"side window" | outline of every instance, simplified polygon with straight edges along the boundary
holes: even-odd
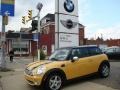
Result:
[[[72,52],[72,57],[79,57],[80,54],[79,49],[73,49]]]
[[[102,52],[99,48],[95,47],[91,47],[89,48],[88,49],[89,53],[91,56],[95,55],[102,54]]]
[[[87,48],[80,48],[79,51],[81,53],[79,57],[80,57],[80,58],[89,56]]]
[[[85,48],[75,48],[77,49],[73,49],[72,52],[72,57],[75,57],[76,56],[80,58],[85,57],[89,56],[88,55],[88,50]]]
[[[113,53],[115,50],[112,48],[108,48],[110,49],[107,49],[106,53]]]
[[[120,52],[120,48],[116,48],[116,51],[117,53]]]

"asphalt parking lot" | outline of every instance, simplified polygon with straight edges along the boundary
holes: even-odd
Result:
[[[94,90],[120,90],[120,62],[112,62],[110,63],[111,65],[111,72],[109,77],[104,79],[102,79],[97,76],[95,76],[95,75],[84,78],[80,78],[79,80],[71,81],[66,85],[64,86],[63,90],[91,90],[91,89]],[[32,60],[31,58],[16,58],[13,63],[9,63],[11,62],[7,61],[7,66],[12,68],[13,70],[14,68],[14,71],[8,72],[0,72],[0,76],[2,76],[2,78],[0,80],[0,90],[42,90],[38,87],[32,87],[27,84],[24,78],[24,69],[26,65],[27,64],[33,61]]]

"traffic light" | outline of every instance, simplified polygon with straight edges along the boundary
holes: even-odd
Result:
[[[25,24],[26,23],[26,19],[25,16],[22,16],[22,23]]]
[[[38,20],[32,20],[31,26],[32,24],[32,29],[33,31],[38,29]]]
[[[28,10],[28,16],[29,20],[32,19],[32,10]]]

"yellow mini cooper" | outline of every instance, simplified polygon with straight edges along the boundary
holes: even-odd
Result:
[[[110,69],[110,65],[108,59],[106,55],[102,53],[102,51],[96,46],[80,46],[78,47],[69,47],[61,48],[57,50],[50,56],[48,60],[43,60],[34,62],[28,65],[25,70],[25,78],[30,85],[37,86],[41,85],[46,90],[60,90],[60,89],[65,81],[76,78],[87,75],[97,72],[100,76],[104,78],[109,76]]]

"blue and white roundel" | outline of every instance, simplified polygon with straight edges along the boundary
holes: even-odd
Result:
[[[70,0],[66,0],[64,3],[64,7],[66,11],[70,13],[74,11],[74,3]]]

